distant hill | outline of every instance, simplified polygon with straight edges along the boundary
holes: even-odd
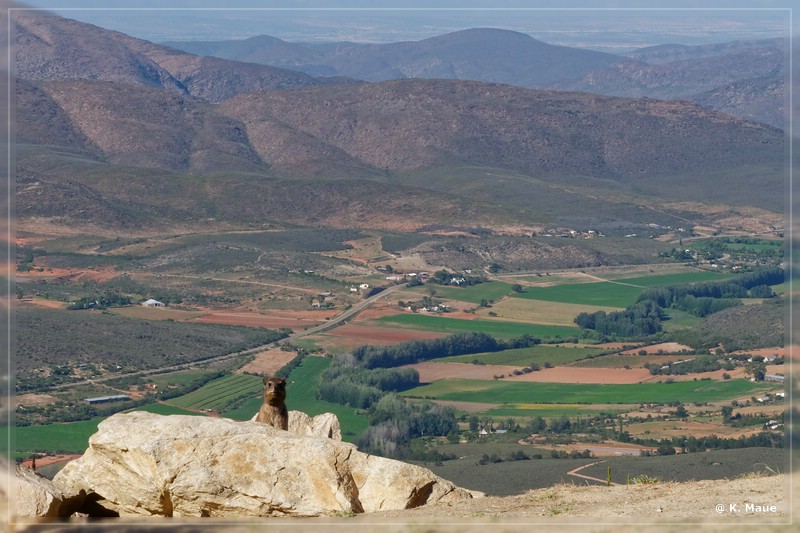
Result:
[[[260,90],[352,82],[341,78],[320,80],[299,72],[262,65],[195,56],[181,51],[73,20],[38,12],[25,14],[15,18],[17,76],[27,80],[56,80],[79,79],[97,80],[157,88],[176,94],[189,95],[211,102],[218,102],[240,93]]]
[[[386,44],[359,44],[346,42],[326,44],[290,43],[273,37],[263,36],[238,41],[198,42],[169,42],[170,46],[196,54],[264,64],[298,70],[314,76],[345,76],[374,82],[405,78],[456,79],[503,83],[532,88],[578,91],[609,95],[692,101],[707,106],[706,93],[722,91],[729,95],[728,102],[711,108],[737,116],[783,128],[783,88],[786,60],[783,40],[738,41],[700,46],[664,45],[636,50],[625,57],[568,47],[549,45],[521,33],[499,29],[480,28],[460,31],[418,41]],[[769,88],[763,93],[754,93],[749,80],[770,79]]]
[[[660,60],[654,64],[640,63],[620,63],[591,73],[580,80],[556,84],[553,88],[564,90],[584,91],[609,95],[693,101],[702,105],[712,104],[713,109],[780,127],[784,126],[784,78],[786,74],[786,56],[784,50],[776,46],[776,41],[759,41],[764,45],[740,48],[732,46],[702,47],[703,52],[690,53],[693,47],[667,48],[671,53],[658,54],[654,51],[638,53],[634,56],[649,58],[654,56]],[[727,94],[727,102],[722,104],[707,95],[714,94]],[[687,58],[666,62],[661,60],[674,56]],[[685,52],[679,55],[678,50]]]
[[[627,63],[634,61],[611,54],[547,44],[522,33],[507,30],[478,28],[459,31],[423,40],[385,44],[359,44],[346,42],[330,44],[294,44],[270,37],[259,37],[241,41],[203,42],[199,43],[169,42],[170,46],[194,53],[244,61],[250,61],[297,70],[313,75],[338,75],[375,82],[401,78],[435,78],[473,80],[512,84],[528,87],[544,87],[559,81],[579,78],[594,70],[607,67],[618,62]]]
[[[344,227],[401,228],[541,225],[547,223],[593,225],[617,228],[646,223],[679,225],[709,214],[737,216],[738,210],[782,212],[784,134],[778,129],[714,112],[695,104],[528,89],[513,85],[449,79],[405,79],[375,83],[330,83],[305,75],[259,65],[198,56],[57,17],[37,16],[20,19],[16,123],[19,216],[54,217],[66,223],[116,224],[122,227],[195,223],[199,219],[232,224],[282,223]],[[472,32],[432,41],[451,51],[455,39],[470,39]],[[510,41],[541,45],[516,34]]]

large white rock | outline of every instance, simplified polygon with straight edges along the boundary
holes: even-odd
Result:
[[[14,498],[12,502],[14,506],[13,514],[17,517],[51,517],[68,516],[68,512],[62,512],[62,507],[65,499],[62,493],[50,480],[38,475],[30,469],[21,465],[16,465],[16,470],[14,478]]]
[[[337,416],[332,413],[325,413],[312,417],[305,413],[300,411],[288,411],[288,431],[299,435],[320,437],[333,439],[338,441],[342,440],[340,423]],[[259,413],[256,413],[250,420],[255,421]]]
[[[166,416],[143,412],[132,412],[112,416],[101,423],[96,434],[89,439],[89,448],[82,457],[67,464],[54,478],[55,485],[66,495],[87,494],[101,506],[121,515],[144,515],[196,517],[207,516],[245,517],[260,516],[318,516],[411,508],[433,502],[472,498],[473,494],[441,478],[424,468],[359,452],[354,445],[326,438],[304,436],[256,422],[239,422],[228,419],[176,415]]]

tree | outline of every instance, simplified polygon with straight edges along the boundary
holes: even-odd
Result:
[[[521,293],[523,290],[523,286],[519,284],[513,284],[511,288],[513,292],[517,293]]]
[[[757,360],[757,358],[753,358],[753,360],[749,362],[745,365],[745,373],[750,376],[756,381],[763,381],[765,377],[766,373],[766,363],[762,360]]]

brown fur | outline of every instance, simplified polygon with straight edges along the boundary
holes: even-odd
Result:
[[[288,430],[288,411],[284,403],[286,396],[286,380],[282,378],[264,378],[264,400],[255,421],[268,424],[283,430]]]

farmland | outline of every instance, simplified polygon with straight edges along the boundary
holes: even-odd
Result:
[[[260,397],[264,385],[259,377],[241,374],[234,374],[213,381],[197,390],[170,401],[172,405],[196,410],[211,409],[215,410],[223,408],[232,403],[243,398],[252,397]]]
[[[425,464],[437,474],[467,488],[483,491],[490,495],[518,494],[531,489],[548,487],[560,483],[586,484],[588,480],[567,475],[569,471],[581,466],[597,463],[584,469],[579,473],[605,481],[610,466],[612,482],[624,484],[638,476],[647,476],[665,481],[678,481],[731,478],[751,474],[768,474],[768,468],[781,470],[786,461],[784,450],[768,448],[752,448],[732,450],[719,450],[665,457],[611,457],[598,463],[597,459],[551,459],[546,451],[521,448],[528,455],[542,454],[546,458],[517,461],[505,461],[499,464],[479,465],[478,460],[483,453],[505,457],[515,448],[501,445],[488,444],[457,460],[447,461],[440,465]]]
[[[506,282],[494,281],[490,281],[467,287],[459,287],[439,286],[435,287],[435,293],[437,296],[459,301],[478,304],[483,300],[493,301],[509,294],[512,290],[512,285]]]
[[[704,271],[695,270],[686,272],[636,277],[615,277],[608,276],[608,279],[633,285],[643,287],[657,287],[675,284],[681,284],[694,283],[708,281],[719,281],[732,278],[732,274],[722,274],[717,272],[702,270]]]
[[[596,385],[561,383],[530,383],[476,380],[456,380],[444,379],[431,384],[427,384],[405,392],[404,396],[457,401],[477,401],[493,403],[549,403],[626,404],[684,402],[711,402],[740,397],[748,397],[763,392],[781,390],[781,385],[765,383],[754,383],[744,380],[716,381],[685,381],[681,382],[611,385]]]
[[[490,314],[498,320],[517,321],[541,325],[574,327],[574,319],[581,312],[593,313],[602,310],[608,312],[621,310],[621,308],[606,306],[600,306],[559,302],[512,297],[508,297],[496,302],[492,303],[490,307],[480,309],[475,313],[483,318]]]
[[[567,480],[566,471],[596,459],[550,459],[550,453],[579,450],[581,443],[597,443],[598,434],[546,432],[548,443],[544,449],[516,443],[530,435],[526,425],[543,418],[549,428],[558,421],[597,420],[591,431],[604,431],[621,419],[632,439],[671,438],[684,432],[735,437],[759,428],[738,429],[722,423],[719,407],[737,399],[761,413],[749,399],[780,387],[741,379],[744,369],[735,370],[733,379],[666,382],[666,377],[650,376],[642,365],[676,359],[674,355],[635,355],[647,344],[626,340],[593,345],[598,339],[577,328],[573,320],[579,313],[625,309],[646,288],[724,278],[728,275],[670,264],[663,269],[643,267],[554,272],[546,275],[502,276],[468,287],[432,285],[404,287],[341,325],[311,336],[292,338],[279,349],[286,362],[299,351],[319,352],[323,357],[307,355],[289,376],[287,408],[314,415],[332,411],[340,418],[344,441],[357,442],[369,425],[371,412],[316,399],[320,377],[335,355],[343,355],[361,344],[390,345],[411,340],[427,341],[455,333],[482,332],[504,340],[530,335],[544,343],[524,348],[441,358],[415,365],[426,384],[400,393],[417,404],[429,400],[456,407],[462,444],[447,443],[443,438],[408,445],[418,451],[421,446],[466,458],[436,465],[451,480],[492,493],[508,493]],[[47,373],[23,368],[43,386],[54,406],[29,407],[29,423],[41,423],[57,409],[91,396],[126,391],[138,402],[156,402],[135,408],[159,413],[221,416],[249,421],[263,402],[261,377],[242,373],[256,369],[244,360],[148,375],[125,371],[177,361],[205,359],[261,340],[270,328],[287,327],[300,334],[309,326],[333,319],[340,311],[364,296],[348,289],[363,282],[384,287],[384,271],[376,272],[372,260],[399,268],[403,262],[379,250],[377,237],[364,232],[328,232],[312,241],[297,243],[307,235],[298,229],[168,237],[162,240],[138,239],[61,238],[57,243],[62,253],[36,259],[45,270],[26,273],[25,290],[40,295],[24,299],[21,325],[25,330],[64,332],[60,347],[47,336],[27,335],[22,345],[27,365],[47,366]],[[18,428],[17,447],[23,455],[35,450],[80,453],[102,416],[78,422]],[[154,311],[140,306],[83,312],[64,310],[68,300],[109,292],[144,297],[152,284],[174,304]],[[57,390],[46,389],[49,372],[58,377],[69,369],[71,381],[103,371],[111,361],[124,361],[115,380]],[[520,426],[509,432],[507,445],[469,430],[471,416],[480,416],[481,427],[498,428],[514,420]],[[704,320],[669,308],[666,333],[697,331]],[[452,313],[407,312],[399,299],[419,301],[425,298],[452,306]],[[477,464],[484,454],[521,452],[544,459]],[[688,421],[674,418],[675,402],[693,408]],[[104,415],[133,405],[128,401],[103,405]],[[84,353],[98,362],[81,368]],[[119,274],[133,265],[142,269],[133,275]],[[572,448],[558,448],[560,440],[573,440]],[[655,404],[646,413],[639,412],[644,404]]]
[[[564,285],[555,285],[544,287],[535,286],[527,288],[523,293],[514,294],[514,298],[521,298],[546,301],[623,308],[633,303],[642,291],[642,287],[625,284],[621,282],[598,281],[587,283],[579,283]]]
[[[548,362],[554,365],[562,365],[607,353],[609,349],[585,347],[548,345],[538,345],[530,347],[514,349],[488,353],[482,353],[458,356],[453,356],[432,360],[437,362],[471,363],[477,362],[481,364],[492,365],[505,365],[522,367],[529,366],[533,363],[543,365]]]
[[[418,314],[405,314],[379,318],[378,322],[385,325],[397,325],[414,329],[452,333],[480,331],[499,338],[507,338],[518,337],[526,334],[542,338],[562,338],[577,335],[581,332],[577,327],[552,326],[486,319],[463,320],[438,316]]]

